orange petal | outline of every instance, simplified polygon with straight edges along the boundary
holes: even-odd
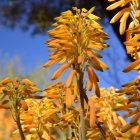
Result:
[[[111,20],[110,23],[114,23],[126,12],[131,10],[131,7],[127,7],[129,8],[124,8],[117,13]]]
[[[65,64],[62,66],[53,74],[52,79],[52,80],[56,80],[62,73],[65,69],[69,68],[71,66],[69,64]]]
[[[78,61],[77,59],[78,64],[82,63],[83,59],[83,57],[82,56],[78,56]]]
[[[97,76],[90,66],[88,65],[86,65],[86,70],[88,73],[88,90],[91,91],[93,86],[93,83],[94,81],[97,82],[99,81]]]
[[[98,85],[97,82],[93,82],[93,85],[96,96],[100,98],[100,90]]]
[[[92,98],[89,100],[90,112],[90,127],[93,128],[95,127],[96,116],[95,113],[95,106],[93,101]]]
[[[7,85],[8,83],[12,83],[12,80],[10,78],[6,78],[0,82],[0,85],[1,87]]]
[[[71,86],[72,82],[73,79],[76,73],[76,70],[72,70],[69,75],[66,82],[66,86],[69,87]]]
[[[66,104],[67,108],[71,108],[72,104],[72,89],[70,88],[66,88],[66,93],[65,91],[66,95]]]
[[[134,69],[140,65],[140,59],[139,59],[135,61],[124,68],[123,72],[128,72]]]
[[[35,84],[31,81],[28,79],[24,79],[20,82],[23,84],[31,86],[35,86]]]
[[[59,58],[57,59],[48,61],[48,62],[43,65],[43,67],[47,68],[48,67],[54,64],[55,63],[61,59]]]
[[[0,103],[0,108],[9,109],[11,108],[11,106]]]
[[[127,19],[129,16],[130,12],[125,12],[120,21],[120,25],[119,30],[121,35],[123,35],[125,31],[126,27],[126,23]]]
[[[25,111],[29,110],[28,109],[27,102],[26,104],[25,100],[20,100],[20,104]]]
[[[112,4],[105,9],[107,10],[112,10],[120,6],[125,2],[121,0],[119,1],[118,1]]]

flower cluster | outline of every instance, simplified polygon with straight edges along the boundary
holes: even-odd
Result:
[[[129,15],[131,16],[132,20],[129,24],[128,31],[127,29],[126,36],[126,42],[123,43],[126,45],[127,53],[131,55],[136,61],[135,61],[129,65],[122,71],[127,72],[128,72],[132,70],[136,69],[136,70],[140,68],[140,41],[139,43],[140,37],[140,1],[138,0],[108,0],[109,2],[116,1],[116,2],[107,7],[107,10],[112,10],[118,7],[125,7],[117,13],[111,20],[110,23],[113,23],[120,19],[120,29],[119,27],[120,33],[121,35],[125,33],[126,27],[126,22]]]
[[[28,110],[26,111],[21,111],[20,114],[21,122],[23,131],[26,135],[26,138],[29,139],[42,139],[47,137],[48,139],[52,136],[49,135],[49,129],[53,127],[53,124],[55,124],[55,122],[59,120],[59,116],[58,118],[56,114],[57,112],[58,114],[59,110],[51,100],[46,98],[44,100],[38,99],[39,100],[31,99],[27,99],[25,100],[28,105]]]
[[[14,81],[9,78],[4,79],[0,83],[0,108],[10,109],[13,117],[19,129],[14,132],[20,134],[22,140],[40,140],[51,139],[49,140],[60,139],[75,140],[79,139],[83,140],[102,139],[122,140],[131,139],[139,140],[140,132],[140,126],[138,121],[140,117],[140,75],[132,81],[124,84],[122,89],[119,90],[112,87],[108,88],[99,88],[98,85],[99,80],[94,70],[93,69],[101,71],[104,69],[109,69],[107,65],[99,59],[103,57],[97,52],[103,49],[109,47],[104,40],[108,39],[107,34],[103,32],[103,29],[97,22],[100,18],[91,13],[96,9],[94,7],[89,10],[84,8],[80,9],[73,7],[74,12],[70,11],[62,12],[61,16],[54,18],[58,21],[52,25],[57,27],[48,31],[49,36],[53,38],[46,41],[49,47],[50,54],[49,61],[43,67],[48,67],[58,62],[62,66],[52,75],[52,80],[56,80],[66,69],[70,68],[72,69],[69,74],[65,83],[59,81],[47,87],[43,90],[38,89],[34,83],[27,79],[20,80],[16,77]],[[137,0],[107,0],[116,3],[111,4],[107,9],[112,10],[118,7],[125,7],[112,18],[111,23],[113,23],[120,19],[120,34],[124,34],[126,27],[126,22],[129,15],[131,16],[133,20],[129,25],[126,36],[127,36],[125,44],[128,52],[136,61],[129,65],[122,71],[128,72],[134,69],[140,69],[140,2]],[[131,117],[128,124],[121,115],[116,111],[126,111],[125,117]],[[87,95],[86,90],[90,91],[94,88],[94,93],[90,99]],[[43,91],[42,95],[35,95],[35,93]],[[88,77],[85,81],[86,75]],[[63,139],[61,136],[62,133]],[[135,132],[131,132],[135,130]]]
[[[59,64],[64,64],[53,74],[52,79],[53,80],[57,79],[62,73],[62,72],[68,68],[72,68],[72,70],[69,75],[67,82],[67,87],[71,87],[70,86],[74,77],[77,77],[77,73],[81,70],[82,70],[86,69],[89,78],[88,79],[88,90],[91,91],[93,86],[96,92],[99,92],[99,89],[97,83],[99,81],[95,73],[92,68],[92,67],[97,70],[102,71],[104,70],[102,69],[108,69],[108,67],[105,63],[98,59],[102,57],[99,53],[94,50],[98,50],[99,51],[104,49],[105,48],[110,47],[103,41],[107,39],[108,39],[107,34],[102,31],[103,28],[98,24],[96,20],[99,20],[100,18],[91,13],[96,9],[94,7],[89,10],[87,10],[84,8],[80,9],[82,10],[75,8],[77,7],[72,7],[76,14],[74,14],[69,10],[65,12],[62,12],[61,16],[55,18],[55,20],[59,20],[57,22],[52,25],[57,27],[49,31],[48,32],[49,36],[53,38],[46,41],[46,42],[50,48],[49,51],[53,51],[50,55],[49,61],[45,64],[44,63],[44,67],[48,67],[57,62],[60,61]],[[99,96],[99,93],[97,93],[97,96]]]
[[[101,138],[102,133],[103,133],[101,129],[100,130],[98,126],[100,123],[100,125],[104,130],[106,137],[107,138],[119,140],[122,140],[131,139],[132,135],[135,134],[135,138],[137,139],[139,135],[139,124],[136,122],[132,124],[127,123],[123,117],[118,113],[115,111],[121,111],[123,110],[131,112],[124,115],[125,117],[129,117],[137,113],[136,110],[131,110],[128,108],[135,108],[136,106],[127,104],[128,99],[127,99],[126,95],[119,93],[124,90],[120,90],[113,88],[115,87],[110,87],[108,88],[100,88],[101,93],[101,97],[99,98],[96,97],[94,93],[90,99],[88,100],[92,101],[88,104],[90,104],[89,112],[87,112],[87,114],[86,121],[90,123],[90,127],[87,129],[87,133],[86,135],[87,139],[96,139]],[[93,124],[94,121],[94,126]],[[91,125],[92,122],[92,127]],[[131,113],[132,111],[132,115]]]
[[[79,120],[79,114],[78,109],[73,107],[71,103],[66,103],[71,101],[73,100],[70,100],[70,96],[67,96],[65,93],[67,88],[64,87],[64,83],[59,81],[47,87],[42,91],[44,91],[42,95],[45,98],[41,99],[26,99],[25,102],[26,102],[28,106],[28,110],[20,110],[20,117],[22,128],[27,140],[36,139],[53,139],[58,138],[57,133],[57,132],[54,133],[56,134],[50,134],[55,131],[57,131],[72,127],[71,130],[76,131],[77,133],[75,134],[78,134],[78,126]],[[65,107],[69,105],[71,111],[69,112],[68,113],[68,108]],[[18,130],[15,130],[14,134],[18,134]],[[68,136],[71,136],[72,131],[71,133],[69,130]],[[64,132],[63,131],[63,135],[65,135],[68,133]],[[61,136],[62,132],[59,132]],[[75,135],[74,137],[78,137],[78,135],[77,136]],[[67,100],[69,98],[70,101]],[[66,100],[68,101],[66,102],[64,101]]]
[[[7,109],[11,108],[15,106],[20,106],[26,110],[28,108],[24,100],[26,98],[33,98],[35,99],[42,98],[41,96],[37,95],[32,95],[36,93],[36,92],[40,92],[41,90],[37,88],[35,84],[29,80],[28,79],[24,79],[20,81],[19,82],[19,78],[15,78],[15,79],[13,82],[10,78],[6,78],[0,82],[0,91],[1,97],[0,95],[0,100],[2,100],[2,103],[0,103],[0,108],[7,108]],[[5,105],[7,104],[9,103],[9,105]]]
[[[130,64],[124,68],[123,72],[128,72],[132,70],[139,70],[140,68],[140,1],[138,0],[118,0],[118,1],[112,4],[108,7],[107,6],[107,10],[112,10],[118,7],[125,7],[121,10],[112,18],[110,22],[113,23],[117,21],[120,17],[120,34],[124,34],[124,33],[126,29],[126,22],[129,15],[131,16],[132,20],[132,22],[130,22],[128,29],[126,32],[126,40],[124,43],[126,46],[127,53],[131,55],[135,61]],[[126,95],[128,98],[119,101],[124,104],[116,108],[117,111],[123,110],[129,112],[124,115],[126,117],[133,117],[129,120],[131,121],[124,126],[123,126],[121,130],[122,133],[125,133],[135,126],[139,126],[138,121],[140,117],[140,109],[139,111],[140,105],[139,106],[140,97],[140,75],[132,81],[129,82],[123,85],[123,88],[117,91],[119,94],[119,96]],[[139,130],[137,130],[135,134],[134,140],[139,138]],[[115,1],[113,0],[107,0],[110,1]]]
[[[101,93],[101,97],[99,98],[96,97],[94,93],[92,97],[91,96],[91,100],[92,100],[94,104],[91,111],[94,110],[95,114],[94,118],[97,118],[98,122],[101,124],[102,128],[104,128],[106,133],[106,137],[118,139],[130,137],[129,136],[128,134],[124,134],[121,132],[121,128],[126,125],[126,121],[118,114],[115,111],[118,107],[123,106],[124,103],[123,102],[119,102],[126,99],[125,95],[123,95],[119,96],[119,95],[117,92],[118,89],[113,88],[115,87],[110,87],[108,88],[100,88]],[[96,139],[101,136],[101,132],[97,126],[97,122],[91,130],[91,128],[88,130],[87,137],[93,139],[97,138]],[[93,119],[93,115],[92,118],[90,119]]]
[[[121,7],[125,7],[119,11],[111,20],[110,23],[114,23],[118,20],[120,19],[120,26],[119,30],[121,35],[124,34],[124,33],[126,29],[126,22],[130,14],[131,18],[132,16],[133,21],[130,23],[130,26],[132,26],[131,24],[135,24],[138,25],[139,23],[138,19],[139,20],[140,19],[135,18],[139,16],[140,10],[139,12],[140,2],[137,0],[107,0],[110,2],[116,1],[105,9],[110,10],[114,10],[116,8]]]
[[[139,33],[140,27],[140,23],[139,25],[132,27],[134,28],[129,28],[127,31],[127,38],[126,42],[123,43],[126,45],[127,53],[131,55],[135,61],[129,65],[128,64],[128,69],[127,66],[125,70],[124,68],[124,72],[127,72],[131,70],[136,70],[140,69],[140,31]]]
[[[123,88],[117,91],[119,94],[120,95],[124,95],[124,94],[129,97],[125,99],[125,100],[120,101],[124,103],[126,103],[118,109],[127,111],[127,113],[123,116],[128,117],[133,117],[130,120],[129,124],[127,124],[123,129],[122,127],[122,132],[126,132],[127,131],[131,128],[137,125],[138,125],[138,121],[140,117],[140,102],[139,104],[140,100],[140,75],[132,81],[129,82],[123,85]],[[136,136],[138,135],[137,133]]]

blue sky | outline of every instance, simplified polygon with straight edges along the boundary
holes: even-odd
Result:
[[[46,61],[48,57],[47,54],[47,48],[45,44],[44,43],[48,38],[47,34],[46,36],[39,35],[33,36],[32,37],[30,31],[26,32],[23,31],[18,28],[17,28],[13,30],[0,26],[0,36],[1,40],[0,51],[5,54],[6,52],[9,56],[9,59],[16,55],[20,56],[23,63],[25,67],[33,67],[35,66],[37,62],[45,62],[45,59]]]
[[[23,32],[25,31],[20,30],[18,27],[13,30],[0,26],[0,36],[1,40],[0,47],[0,55],[4,54],[8,54],[8,59],[11,60],[15,55],[20,56],[24,69],[26,70],[29,68],[35,69],[33,68],[39,63],[43,65],[48,59],[48,51],[47,53],[48,48],[44,43],[49,37],[47,35],[39,35],[31,36],[31,32],[29,31]],[[116,87],[116,88],[120,88],[121,84],[125,84],[124,83],[134,79],[136,77],[137,73],[138,72],[134,71],[127,73],[123,73],[122,71],[124,67],[130,63],[127,59],[125,52],[121,45],[121,44],[112,31],[112,30],[111,26],[105,26],[105,27],[104,31],[109,34],[110,39],[106,42],[110,45],[110,47],[105,49],[102,53],[103,59],[100,60],[104,61],[110,68],[111,69],[102,73],[101,72],[97,72],[99,76],[100,81],[99,85],[102,87],[108,87],[112,85]],[[51,67],[52,71],[56,69],[59,66],[55,65]],[[66,79],[66,74],[64,74],[63,78]]]

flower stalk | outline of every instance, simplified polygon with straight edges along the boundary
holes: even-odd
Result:
[[[64,64],[52,75],[52,80],[56,80],[66,69],[70,68],[72,69],[67,79],[66,84],[66,107],[71,110],[72,108],[72,103],[76,101],[71,100],[73,97],[78,99],[78,102],[76,102],[79,107],[78,111],[79,121],[77,122],[79,126],[77,127],[79,135],[80,140],[87,140],[87,126],[84,122],[89,120],[84,116],[87,116],[86,107],[88,108],[88,97],[86,91],[87,90],[91,92],[93,88],[97,97],[100,97],[100,90],[98,84],[99,80],[93,68],[103,72],[103,69],[108,69],[108,67],[105,63],[98,59],[102,57],[99,53],[94,50],[98,50],[99,51],[110,46],[103,41],[108,39],[107,34],[102,31],[103,28],[96,21],[101,19],[92,13],[96,7],[92,7],[89,11],[84,8],[80,9],[73,7],[74,13],[69,10],[62,13],[61,16],[54,18],[58,21],[52,25],[57,27],[47,32],[52,39],[47,40],[46,43],[50,47],[49,51],[54,51],[50,55],[49,61],[43,65],[44,67],[48,67],[52,65],[58,61],[59,65]],[[85,82],[84,77],[87,72],[88,77]],[[85,108],[84,102],[87,103]],[[83,86],[86,84],[86,87]]]
[[[25,137],[21,126],[20,119],[20,112],[18,111],[21,111],[17,108],[20,106],[16,106],[14,107],[15,111],[16,123],[18,128],[21,139],[21,140],[25,140]]]
[[[85,115],[84,110],[84,94],[85,94],[83,86],[83,73],[81,70],[78,74],[77,72],[77,82],[79,93],[79,107],[80,119],[80,123],[79,130],[80,140],[86,140],[86,130],[84,116],[85,116],[84,113]]]

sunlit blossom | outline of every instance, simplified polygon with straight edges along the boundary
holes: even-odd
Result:
[[[135,23],[135,25],[138,25],[139,23],[139,8],[140,4],[139,0],[115,0],[115,2],[111,4],[111,5],[106,8],[108,10],[114,10],[116,8],[121,7],[125,7],[122,9],[111,19],[110,23],[114,23],[118,20],[120,19],[120,26],[119,31],[121,35],[125,33],[126,29],[126,22],[129,16],[130,15],[132,19]],[[112,0],[108,0],[109,2],[113,2],[113,0],[111,1]]]
[[[49,36],[53,38],[46,41],[46,43],[50,47],[49,51],[53,51],[50,55],[49,60],[45,65],[44,63],[44,67],[48,67],[59,61],[60,61],[59,64],[63,64],[54,74],[52,77],[52,81],[58,78],[62,73],[64,71],[69,68],[71,68],[76,71],[75,72],[73,71],[69,77],[70,80],[73,80],[79,70],[80,69],[84,70],[85,69],[85,65],[90,65],[87,67],[92,67],[97,70],[102,71],[104,70],[102,69],[108,69],[108,67],[105,63],[98,59],[102,57],[96,50],[102,50],[105,48],[110,47],[103,41],[107,39],[108,39],[107,34],[103,32],[102,27],[97,21],[97,20],[101,19],[93,14],[92,13],[95,9],[94,7],[89,10],[87,10],[84,8],[80,9],[82,10],[75,8],[77,7],[73,7],[74,13],[73,12],[69,10],[65,12],[62,12],[61,16],[54,18],[58,21],[52,25],[57,27],[49,31],[48,32]],[[97,82],[99,81],[93,80],[88,80],[91,85],[88,89],[91,90],[93,86],[97,92],[98,88],[99,90]],[[94,76],[96,77],[95,71],[91,70],[88,73],[92,72],[92,79],[94,79]],[[94,75],[93,74],[94,71]]]

